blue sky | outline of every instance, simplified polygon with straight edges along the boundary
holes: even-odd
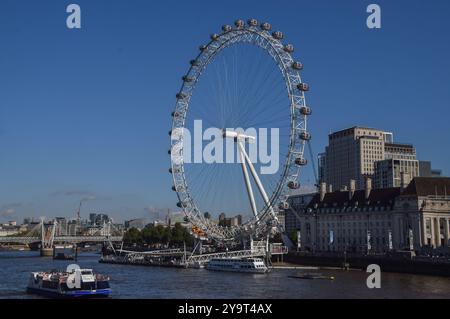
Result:
[[[0,194],[0,221],[28,216],[74,216],[79,200],[90,196],[97,198],[84,204],[82,215],[102,210],[119,220],[150,215],[151,211],[173,208],[177,198],[171,190],[171,177],[168,173],[169,161],[167,154],[172,111],[181,76],[186,72],[189,60],[198,53],[198,46],[206,42],[210,33],[219,31],[222,24],[233,22],[236,18],[266,20],[285,33],[287,41],[296,46],[295,56],[305,64],[302,78],[312,86],[307,98],[314,111],[309,125],[314,139],[313,146],[316,153],[324,149],[329,131],[355,125],[362,125],[393,131],[395,141],[414,143],[420,159],[429,160],[446,174],[450,173],[449,121],[450,115],[450,43],[449,30],[450,2],[446,1],[312,1],[112,1],[46,1],[1,0],[0,9]],[[366,26],[366,5],[376,2],[382,8],[382,29],[370,31]],[[82,30],[69,30],[66,26],[66,6],[71,3],[80,4],[82,12]],[[311,172],[306,172],[305,179],[311,181]]]

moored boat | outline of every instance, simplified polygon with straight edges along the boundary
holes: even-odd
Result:
[[[93,269],[74,269],[69,271],[63,271],[35,272],[31,273],[27,288],[27,292],[44,296],[56,298],[96,298],[107,297],[110,295],[111,291],[109,284],[109,277],[99,274],[94,274]]]
[[[263,259],[259,258],[214,258],[209,261],[205,269],[211,270],[220,271],[241,272],[254,273],[265,273],[269,271],[268,267],[265,264]]]
[[[300,275],[292,275],[288,276],[289,278],[302,279],[320,279],[333,280],[336,278],[333,276],[329,276],[318,274],[302,274]]]

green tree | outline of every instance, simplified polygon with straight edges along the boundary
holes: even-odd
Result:
[[[154,229],[153,225],[147,225],[141,232],[142,240],[147,244],[153,244],[154,242]]]
[[[183,243],[184,239],[185,226],[184,228],[178,221],[171,230],[171,242],[174,244],[179,245]]]
[[[188,230],[189,229],[184,228],[183,233],[183,240],[188,246],[192,246],[194,242],[194,237],[192,236]]]
[[[167,244],[171,242],[171,231],[170,227],[163,227],[161,230],[161,242],[165,244]]]
[[[142,242],[142,237],[141,233],[138,229],[133,227],[126,232],[125,233],[123,237],[123,241],[128,244],[137,244]]]
[[[289,235],[290,240],[296,245],[298,238],[298,234],[296,230],[292,230]]]
[[[279,243],[282,242],[282,237],[280,232],[277,232],[270,241],[275,243]]]

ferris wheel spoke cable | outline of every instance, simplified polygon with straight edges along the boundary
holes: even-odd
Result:
[[[286,99],[286,97],[285,92],[279,92],[277,96],[273,97],[268,101],[267,96],[268,98],[267,94],[261,94],[261,95],[256,102],[255,105],[260,107],[262,109],[261,111],[257,110],[256,113],[254,109],[250,107],[247,112],[248,114],[255,113],[254,119],[255,118],[260,117],[268,112],[272,111],[274,115],[275,114],[279,114],[279,108],[263,107],[266,106],[280,105],[281,102]]]
[[[258,83],[258,81],[250,81],[251,86],[248,92],[253,92],[252,96],[261,95],[261,91],[262,93],[267,95],[272,93],[273,89],[272,84],[278,82],[272,81],[274,74],[279,75],[279,71],[269,68],[264,68],[261,64],[258,68],[257,73],[251,76],[254,79],[263,79],[262,83]],[[262,89],[267,88],[268,84],[270,86],[269,89]],[[250,98],[250,94],[246,97]],[[260,62],[263,59],[259,59]]]

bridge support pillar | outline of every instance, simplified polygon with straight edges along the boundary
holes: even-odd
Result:
[[[53,257],[53,248],[47,248],[41,247],[40,252],[40,256],[43,257]]]

